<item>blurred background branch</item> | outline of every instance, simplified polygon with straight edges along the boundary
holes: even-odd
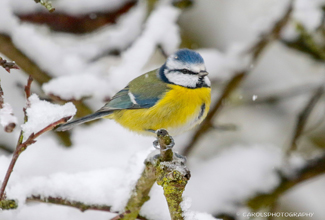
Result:
[[[291,13],[293,9],[293,2],[291,0],[287,10],[284,14],[274,25],[271,29],[269,33],[264,33],[260,40],[255,43],[251,48],[247,50],[247,53],[252,56],[250,63],[247,65],[246,69],[239,71],[234,73],[232,78],[228,82],[224,88],[220,97],[216,100],[215,104],[212,104],[211,109],[207,117],[201,124],[197,131],[191,139],[186,147],[184,151],[184,155],[188,156],[198,141],[213,125],[215,118],[221,110],[225,102],[233,91],[234,91],[239,87],[242,82],[252,69],[251,67],[256,65],[257,60],[262,52],[270,42],[279,38],[281,30],[287,23],[290,17]]]
[[[291,177],[287,177],[279,173],[281,179],[280,184],[269,193],[262,193],[250,199],[247,203],[248,206],[255,211],[264,208],[272,206],[279,198],[281,196],[288,190],[305,181],[311,180],[311,179],[324,174],[325,172],[325,156],[323,155],[318,158],[307,162],[305,166],[299,170]]]

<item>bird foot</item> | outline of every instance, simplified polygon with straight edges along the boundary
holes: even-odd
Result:
[[[166,149],[164,149],[161,151],[166,151],[173,148],[175,144],[174,139],[170,136],[171,143],[168,145],[166,145]],[[154,148],[160,150],[161,150],[160,145],[159,146],[159,141],[157,140],[156,139],[153,143]]]

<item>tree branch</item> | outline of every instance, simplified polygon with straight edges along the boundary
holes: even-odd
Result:
[[[294,178],[288,178],[280,174],[281,179],[281,183],[274,189],[269,193],[265,194],[263,193],[259,194],[253,198],[250,199],[247,203],[247,204],[251,209],[256,210],[257,210],[264,207],[268,207],[274,204],[283,193],[302,182],[303,182],[312,178],[316,177],[325,173],[325,155],[323,155],[319,158],[311,161],[304,167],[298,171]]]
[[[86,210],[103,211],[113,213],[117,213],[112,211],[111,210],[111,206],[96,204],[86,204],[82,202],[76,201],[72,201],[58,197],[54,197],[48,196],[50,197],[39,196],[33,195],[31,196],[26,198],[26,202],[39,202],[51,204],[61,205],[75,208],[83,212],[88,211]],[[118,215],[114,218],[112,219],[118,219],[123,218],[124,215],[129,213],[128,211]],[[137,219],[146,220],[148,220],[142,216],[138,215],[140,216],[137,216]]]
[[[145,161],[145,168],[137,182],[135,187],[133,190],[131,195],[125,208],[125,212],[129,212],[128,213],[124,215],[122,219],[127,220],[136,219],[140,211],[140,210],[144,203],[150,199],[149,194],[150,191],[152,187],[156,180],[156,169],[154,165],[150,162],[149,161]]]
[[[31,77],[30,74],[27,82],[27,84],[24,88],[24,89],[26,96],[26,100],[28,100],[31,95],[31,84],[33,81],[32,75]]]
[[[324,92],[323,85],[321,86],[315,90],[309,101],[308,101],[306,105],[300,113],[297,120],[293,137],[292,138],[290,147],[287,152],[287,155],[297,149],[297,141],[302,134],[303,132],[308,119],[312,111],[321,97]]]
[[[37,196],[33,195],[33,196],[27,198],[26,201],[29,202],[33,201],[38,202],[49,203],[54,204],[67,206],[76,208],[83,212],[87,210],[96,210],[103,211],[112,212],[110,206],[103,205],[99,205],[91,204],[91,205],[76,201],[71,201],[58,197],[49,197]]]
[[[4,100],[3,95],[4,97],[4,95],[1,85],[1,78],[0,81],[0,109],[3,108]]]
[[[160,150],[160,154],[150,158],[145,161],[145,168],[140,177],[125,208],[126,213],[123,214],[123,217],[117,219],[130,220],[134,220],[138,215],[143,204],[149,200],[149,193],[156,180],[157,184],[162,186],[164,190],[164,194],[169,208],[170,215],[172,220],[180,220],[184,219],[182,210],[180,204],[182,201],[182,195],[186,185],[190,177],[190,173],[184,164],[186,159],[182,156],[173,153],[172,149],[167,147],[174,141],[165,129],[161,129],[157,131],[157,141],[159,144]]]
[[[52,77],[47,73],[40,69],[36,63],[35,63],[18,49],[14,45],[10,37],[6,35],[0,33],[0,52],[12,60],[15,60],[20,67],[24,72],[28,74],[40,85],[41,85],[51,80]],[[73,103],[77,109],[76,117],[82,117],[92,113],[92,111],[83,101],[79,100],[74,100]],[[61,134],[55,133],[61,140],[67,146],[71,145],[71,141],[68,132],[60,133]],[[66,103],[67,101],[61,99],[60,103]],[[54,101],[58,101],[57,99],[53,99]]]
[[[52,6],[51,1],[43,0],[33,0],[37,3],[39,3],[43,6],[50,12],[54,12],[55,10],[56,9]]]
[[[4,200],[4,195],[5,189],[9,180],[11,174],[20,154],[30,145],[36,142],[36,138],[47,131],[51,130],[58,125],[66,122],[72,117],[70,116],[71,117],[66,117],[59,120],[47,126],[38,132],[36,134],[32,133],[25,142],[22,143],[17,146],[15,151],[14,152],[12,159],[8,168],[0,190],[0,201]],[[22,138],[20,137],[19,139],[21,140]],[[5,209],[5,207],[1,207],[4,209]]]
[[[70,116],[69,116],[52,123],[36,133],[36,134],[32,133],[24,143],[23,140],[23,130],[21,130],[17,145],[15,151],[14,151],[12,159],[8,168],[0,189],[0,208],[4,209],[8,209],[12,208],[12,205],[8,205],[7,202],[9,200],[5,200],[5,189],[9,180],[10,176],[13,171],[15,164],[18,159],[19,155],[30,145],[36,142],[36,138],[47,131],[51,130],[58,125],[66,122],[72,117]],[[33,78],[29,77],[27,84],[24,89],[26,94],[27,105],[27,109],[29,107],[29,103],[28,99],[30,96],[30,89]],[[28,120],[26,112],[26,108],[24,108],[24,118],[25,124]]]
[[[47,73],[43,71],[39,68],[37,64],[36,64],[19,50],[16,48],[12,41],[10,37],[6,35],[0,33],[0,52],[12,60],[15,60],[16,62],[24,72],[30,75],[36,81],[41,85],[51,80],[52,77]],[[89,114],[92,113],[91,109],[85,104],[81,101],[77,99],[74,103],[77,109],[77,113],[76,115],[77,117],[81,117]]]
[[[19,69],[19,68],[15,63],[14,61],[10,62],[7,61],[0,57],[0,64],[6,71],[10,73],[10,70],[13,69]]]
[[[19,50],[17,49],[11,40],[12,39],[8,36],[3,34],[0,34],[0,52],[10,59],[15,60],[18,65],[19,65],[21,69],[30,75],[41,85],[46,82],[48,82],[51,78],[48,74],[42,71],[38,66]]]
[[[290,1],[288,8],[283,17],[277,22],[276,22],[271,30],[269,34],[264,34],[262,38],[246,52],[253,55],[250,64],[247,68],[241,71],[235,73],[228,83],[225,87],[221,95],[218,99],[216,103],[212,106],[210,111],[207,117],[201,124],[199,128],[185,149],[183,153],[186,156],[190,154],[195,145],[198,141],[213,125],[213,121],[220,111],[222,107],[224,102],[228,99],[229,95],[236,89],[237,89],[244,79],[249,73],[252,65],[254,66],[262,52],[270,42],[279,38],[280,33],[282,29],[287,23],[291,14],[293,7],[293,1]]]

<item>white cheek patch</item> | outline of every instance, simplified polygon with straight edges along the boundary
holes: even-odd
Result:
[[[165,75],[169,81],[177,85],[180,85],[186,87],[190,87],[195,88],[199,80],[197,75],[186,75],[182,73],[176,72],[170,72],[166,74]],[[207,78],[206,76],[205,78]]]

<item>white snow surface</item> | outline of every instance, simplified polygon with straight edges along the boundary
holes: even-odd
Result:
[[[280,180],[276,171],[281,168],[283,155],[281,151],[272,146],[255,145],[257,146],[233,146],[225,150],[209,160],[201,161],[192,166],[188,164],[191,171],[191,178],[184,193],[193,200],[192,206],[194,210],[211,213],[230,213],[235,214],[238,207],[238,202],[244,201],[253,196],[258,192],[264,193],[268,192],[273,188],[278,185]],[[202,198],[207,201],[202,203]]]
[[[321,24],[322,20],[323,13],[321,7],[324,5],[325,1],[323,0],[298,0],[294,2],[294,5],[293,18],[302,23],[306,28],[309,31],[315,30]]]
[[[53,79],[47,83],[45,83],[42,87],[46,94],[52,94],[58,96],[64,100],[73,100],[71,99],[79,100],[84,97],[94,96],[100,99],[104,98],[103,95],[107,93],[107,88],[109,88],[109,83],[104,79],[98,76],[89,74],[85,74],[81,75],[69,75],[60,77]]]
[[[26,110],[26,115],[27,113],[28,120],[25,124],[21,125],[21,127],[24,133],[24,140],[26,140],[32,133],[36,133],[52,123],[57,121],[62,118],[70,116],[73,117],[76,112],[75,106],[71,103],[67,103],[61,106],[62,105],[53,104],[49,102],[40,100],[36,94],[34,94],[29,97],[28,102],[28,106]]]
[[[25,198],[34,195],[43,197],[50,196],[59,197],[70,200],[83,202],[87,204],[103,204],[111,206],[113,210],[122,211],[138,178],[139,178],[144,166],[143,162],[149,153],[154,150],[151,138],[139,136],[129,132],[110,120],[103,120],[90,127],[82,127],[75,129],[72,138],[74,144],[74,148],[61,148],[52,136],[47,135],[40,137],[36,143],[30,146],[26,152],[20,157],[10,180],[7,190],[7,196],[19,200],[19,210],[12,212],[0,212],[0,218],[21,219],[21,212],[30,213],[34,210],[29,203],[25,204]],[[146,203],[141,210],[141,214],[151,219],[162,220],[169,218],[168,209],[161,186],[155,185],[150,192],[151,199]],[[193,211],[192,209],[188,209],[189,217],[187,219],[207,220],[214,219],[211,215]],[[6,169],[9,164],[9,158],[2,156],[0,159],[0,175],[4,175]],[[52,212],[45,207],[38,206],[45,212]],[[57,219],[67,211],[61,209]],[[96,212],[91,215],[96,217]]]
[[[12,108],[10,104],[8,103],[4,103],[3,106],[4,107],[0,109],[0,123],[4,128],[11,123],[17,124],[18,121],[16,117],[14,116]]]

